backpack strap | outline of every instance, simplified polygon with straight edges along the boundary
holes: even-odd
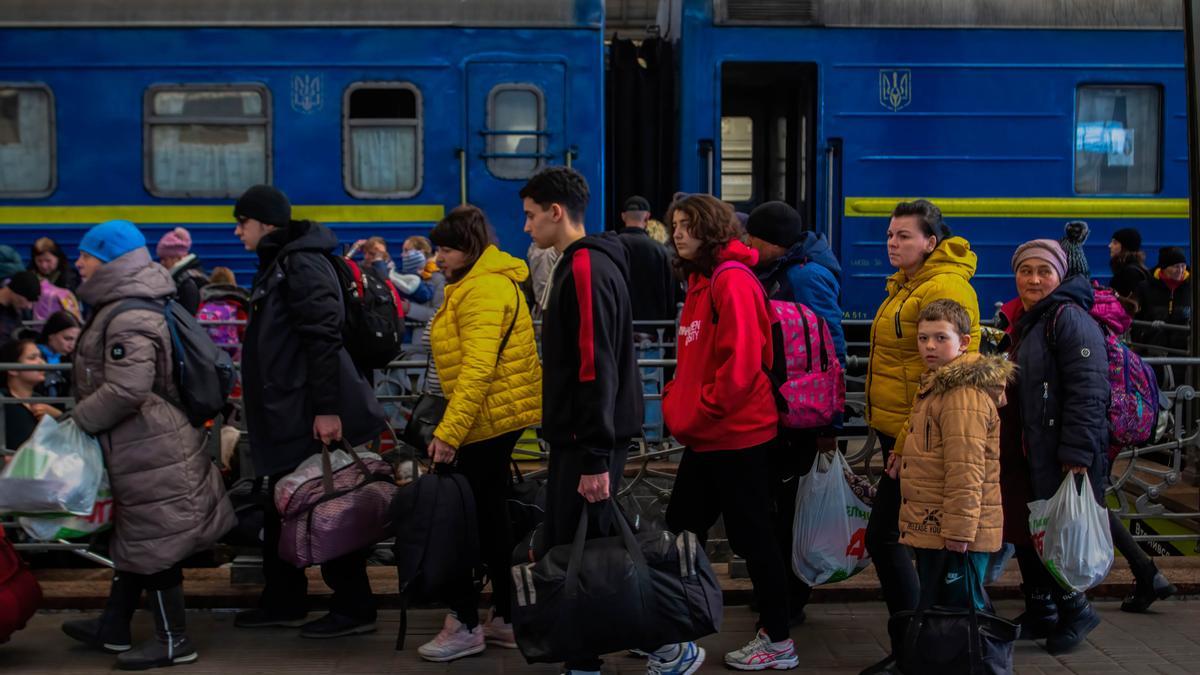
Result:
[[[504,351],[508,343],[515,328],[515,324],[520,311],[520,300],[521,292],[515,281],[509,280],[513,285],[517,295],[517,302],[514,311],[514,315],[502,339],[497,353],[496,364],[498,366]]]
[[[174,301],[169,299],[164,302],[156,299],[143,297],[130,297],[118,301],[99,326],[103,350],[104,359],[107,360],[108,354],[107,346],[108,338],[107,331],[112,321],[119,315],[132,310],[143,310],[152,311],[163,317],[168,329],[168,339],[173,353],[177,348],[175,337],[172,330],[173,318],[169,316],[170,304]],[[156,386],[151,391],[182,411],[182,402],[175,397],[171,397]]]
[[[798,312],[803,326],[807,359],[806,371],[812,373],[812,350],[807,348],[811,343],[810,326],[803,307],[800,303],[796,303]]]

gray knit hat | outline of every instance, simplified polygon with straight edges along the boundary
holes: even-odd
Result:
[[[1090,278],[1090,268],[1083,247],[1090,233],[1089,226],[1085,221],[1069,221],[1065,227],[1065,233],[1060,243],[1067,258],[1067,277],[1079,274]]]

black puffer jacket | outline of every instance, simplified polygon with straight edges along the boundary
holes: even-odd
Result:
[[[255,469],[259,476],[289,471],[321,447],[312,434],[314,417],[321,414],[335,414],[341,417],[344,437],[355,446],[371,440],[384,429],[384,414],[366,378],[355,367],[343,344],[342,330],[344,319],[341,293],[328,253],[338,244],[335,234],[325,226],[307,221],[294,221],[288,228],[281,228],[264,237],[257,249],[260,261],[250,299],[251,303],[243,354],[243,383],[247,424]]]
[[[1156,269],[1151,280],[1141,283],[1138,289],[1139,311],[1135,319],[1148,322],[1161,321],[1170,324],[1189,326],[1192,316],[1190,271],[1181,284],[1173,288],[1163,280],[1160,269]],[[1156,328],[1135,326],[1133,330],[1134,341],[1140,344],[1153,345],[1182,350],[1188,350],[1189,332]]]
[[[1032,493],[1035,499],[1049,498],[1061,485],[1064,465],[1086,465],[1096,498],[1102,499],[1107,468],[1108,425],[1107,412],[1110,393],[1104,336],[1099,324],[1087,313],[1093,303],[1093,291],[1087,277],[1077,275],[1068,278],[1052,293],[1022,315],[1017,324],[1017,342],[1012,355],[1017,365],[1017,381],[1024,445],[1029,462]]]

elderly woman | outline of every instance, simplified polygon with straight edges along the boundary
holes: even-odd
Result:
[[[172,340],[163,313],[144,308],[119,309],[120,301],[133,297],[163,301],[177,292],[169,271],[152,262],[143,234],[128,221],[110,221],[91,228],[80,241],[77,267],[83,280],[78,293],[97,313],[79,338],[74,359],[74,393],[77,403],[71,414],[78,427],[100,439],[114,500],[114,527],[110,552],[115,566],[110,594],[104,611],[98,619],[66,621],[61,628],[69,636],[95,648],[118,654],[117,665],[123,669],[144,669],[193,662],[198,656],[186,634],[181,561],[212,546],[236,521],[219,474],[204,446],[204,431],[191,425],[186,414],[174,403],[179,397],[173,374]],[[154,638],[135,646],[131,641],[130,622],[144,590],[148,595],[155,626]]]
[[[1008,405],[1001,410],[1001,478],[1005,539],[1016,546],[1026,600],[1026,611],[1020,618],[1023,637],[1046,638],[1046,650],[1055,655],[1073,649],[1101,622],[1083,593],[1066,591],[1056,583],[1038,557],[1028,532],[1028,502],[1053,496],[1067,472],[1086,475],[1098,500],[1104,495],[1108,440],[1107,407],[1110,397],[1104,336],[1100,326],[1088,313],[1094,303],[1092,286],[1084,275],[1067,276],[1068,259],[1059,242],[1041,238],[1020,245],[1011,260],[1020,302],[1009,305],[1014,343],[1009,356],[1017,365],[1017,377],[1007,388]]]

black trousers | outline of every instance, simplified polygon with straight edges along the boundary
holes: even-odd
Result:
[[[768,453],[776,440],[747,449],[698,452],[686,448],[680,462],[666,515],[667,527],[674,532],[689,530],[705,541],[710,528],[722,514],[731,549],[745,559],[760,612],[760,624],[773,641],[787,640],[789,633],[788,586],[787,573],[772,523],[768,466]]]
[[[150,574],[141,574],[118,570],[114,573],[124,580],[134,584],[141,589],[147,591],[164,591],[182,584],[183,580],[182,566],[179,562],[169,568]]]
[[[779,545],[788,581],[790,611],[794,613],[806,605],[813,589],[797,577],[792,568],[794,525],[798,478],[808,473],[817,454],[818,431],[813,430],[783,429],[777,443],[768,450],[768,476],[770,483],[772,517],[775,527],[775,538]]]
[[[278,553],[282,522],[273,500],[276,484],[289,472],[271,475],[268,481],[268,493],[264,509],[264,531],[262,553],[265,584],[259,603],[263,608],[290,613],[306,612],[309,608],[307,577],[303,568],[298,568],[281,559]],[[363,549],[322,564],[321,572],[324,582],[334,591],[330,608],[332,612],[361,621],[374,621],[376,617],[376,606],[365,567],[370,549]]]
[[[517,430],[486,440],[461,446],[457,453],[455,470],[466,478],[474,496],[480,543],[480,554],[492,587],[492,603],[498,616],[509,622],[511,613],[511,577],[509,571],[514,543],[506,503],[511,477],[510,467],[512,451],[523,430]],[[450,608],[470,630],[478,624],[480,590],[473,578],[469,575],[457,583],[449,598]]]
[[[886,473],[880,477],[875,500],[866,531],[866,546],[874,564],[889,613],[894,614],[901,611],[915,609],[919,600],[920,586],[910,551],[907,546],[900,544],[899,519],[901,497],[899,481],[891,478]],[[895,444],[895,438],[878,435],[882,449],[885,465]]]
[[[550,450],[547,483],[547,500],[545,517],[543,550],[573,541],[581,515],[586,507],[590,515],[589,535],[610,532],[613,524],[609,516],[610,511],[605,503],[589,504],[578,492],[579,479],[582,474],[582,451],[576,448],[561,448],[552,445]],[[628,452],[628,442],[619,442],[609,459],[610,497],[615,498],[620,488]],[[574,660],[566,663],[565,668],[585,671],[600,670],[604,661],[597,657]]]

